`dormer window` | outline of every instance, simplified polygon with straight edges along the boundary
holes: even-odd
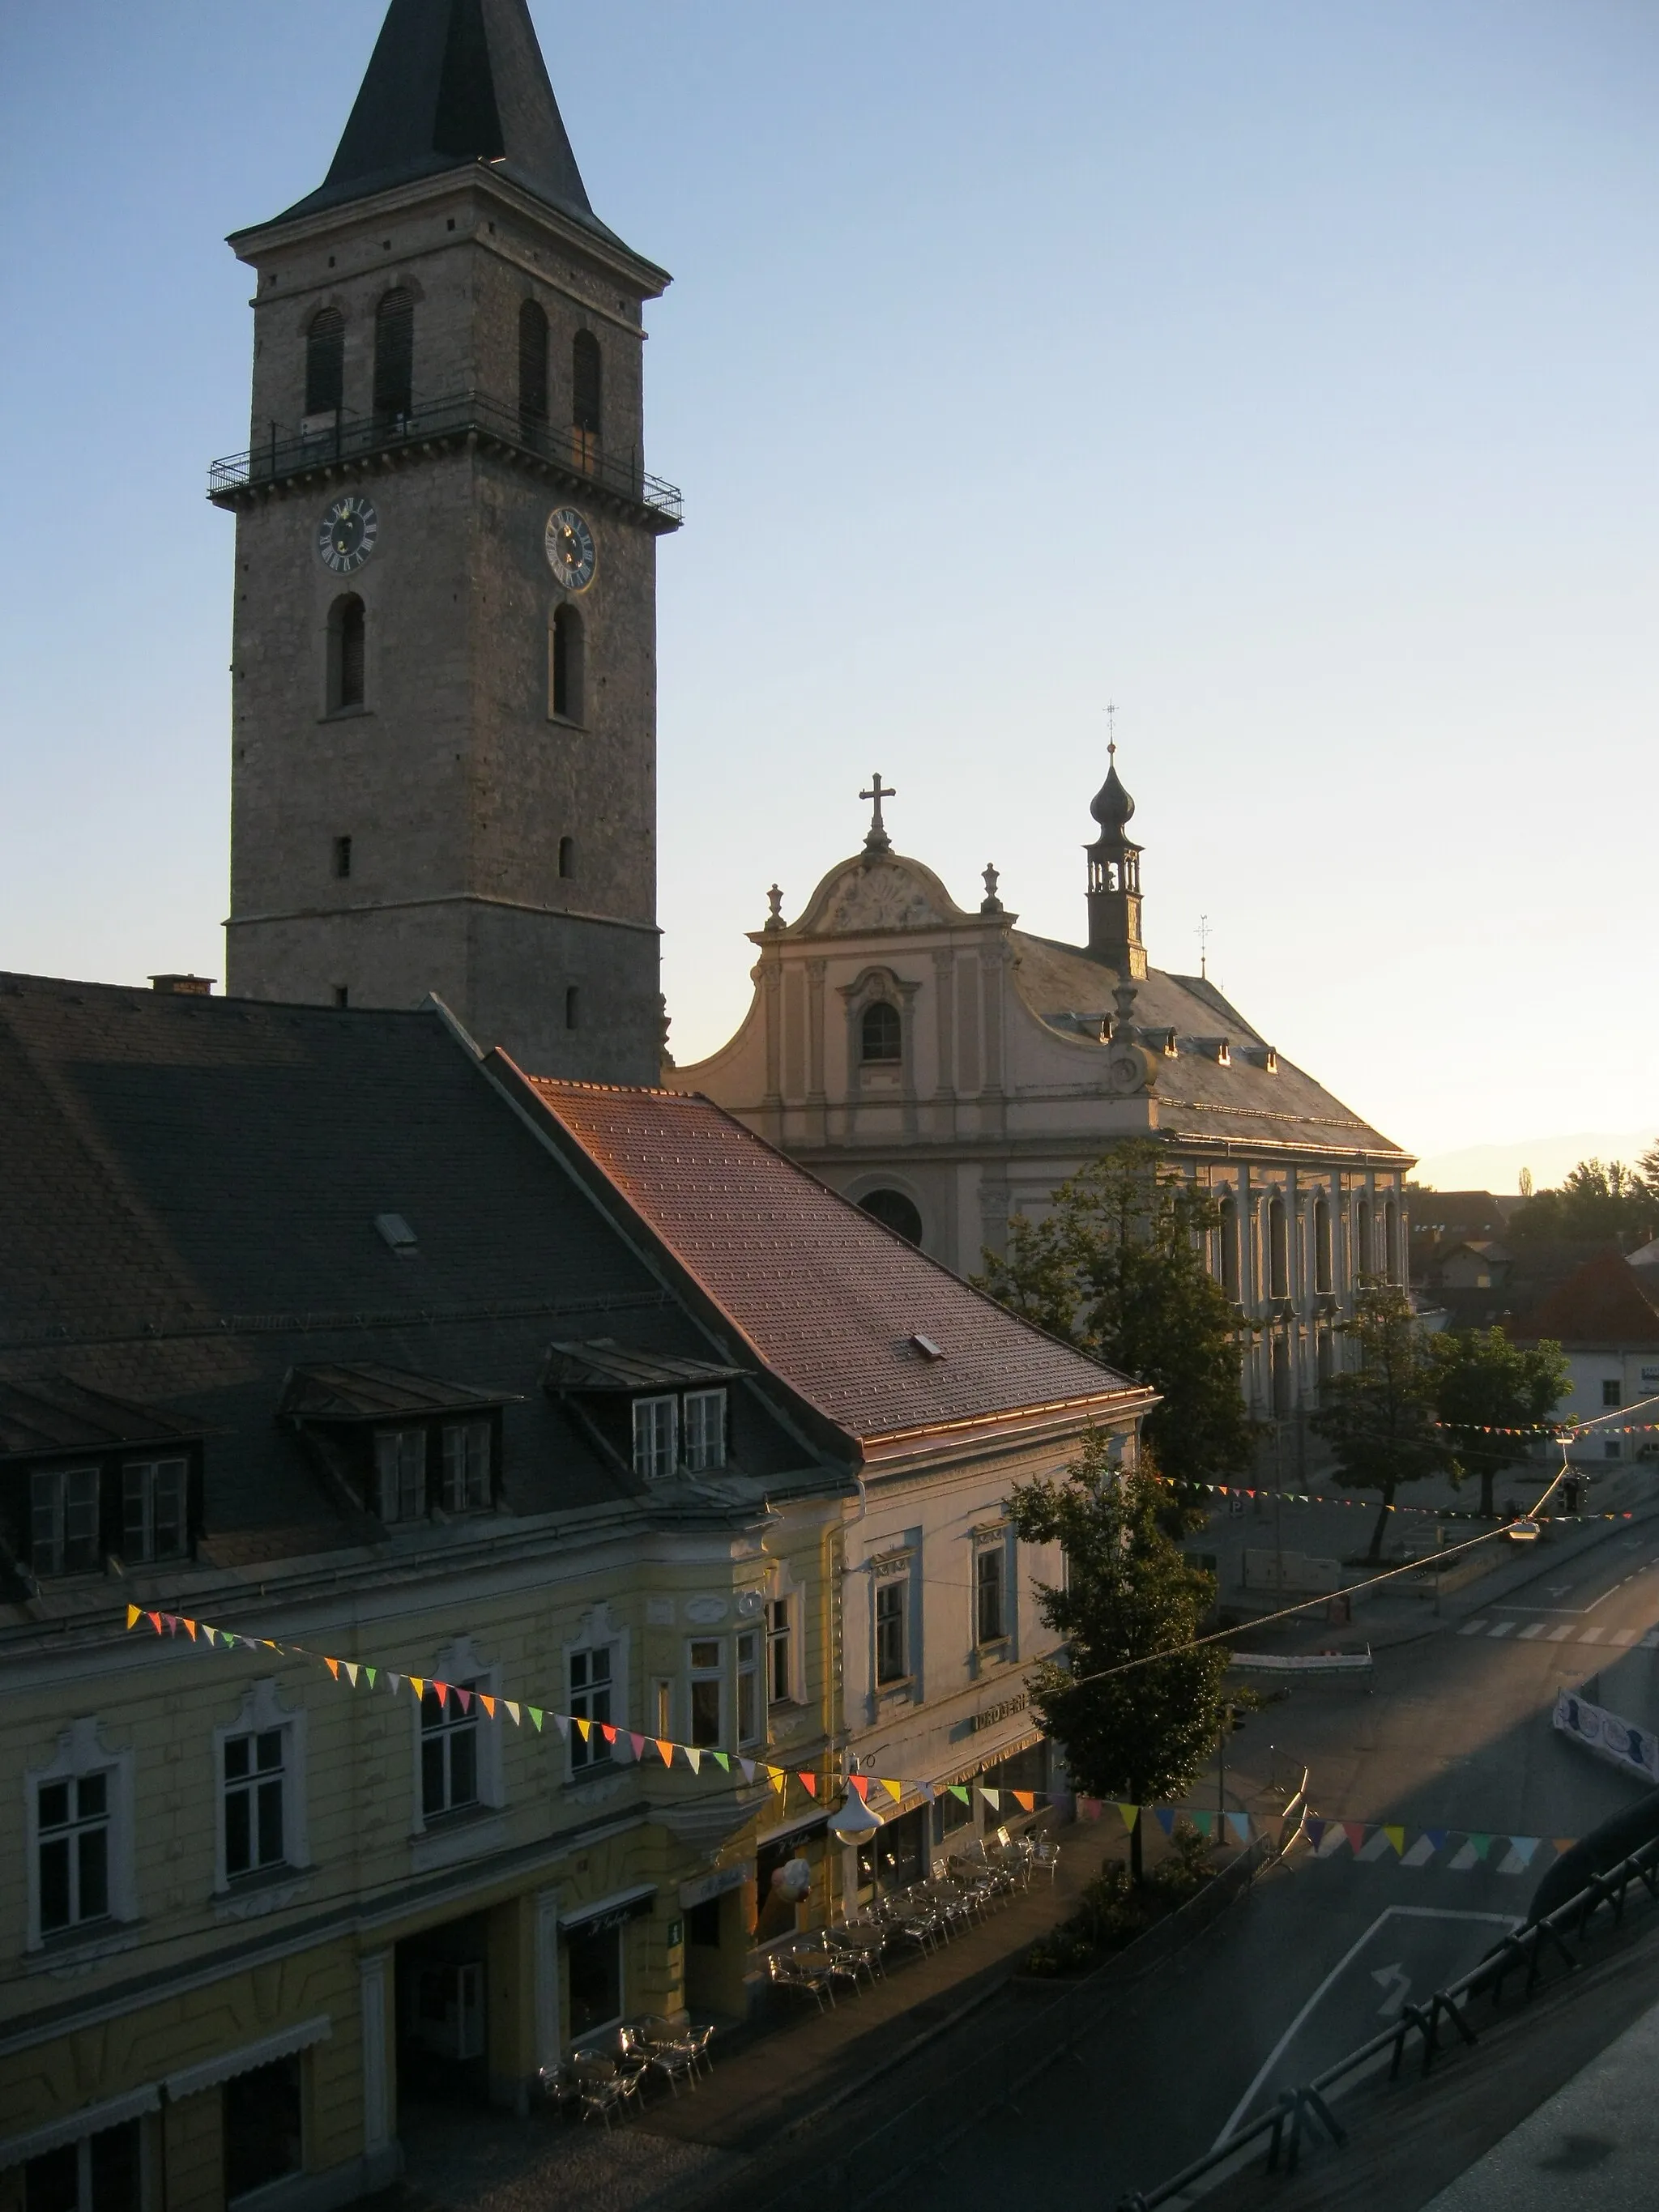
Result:
[[[662,1480],[679,1472],[698,1474],[726,1465],[731,1453],[728,1384],[741,1370],[706,1359],[632,1349],[607,1338],[551,1345],[544,1386],[563,1401],[578,1425],[607,1455],[645,1481]]]
[[[101,1572],[112,1556],[130,1566],[186,1558],[200,1510],[199,1442],[174,1418],[57,1377],[0,1384],[0,1540],[37,1581]]]
[[[645,1480],[660,1479],[674,1473],[678,1462],[678,1401],[672,1395],[635,1400],[633,1409],[633,1455],[635,1472]]]
[[[724,1388],[687,1393],[684,1401],[684,1458],[687,1469],[693,1472],[718,1468],[725,1463],[726,1392]]]
[[[366,1364],[294,1370],[289,1376],[278,1412],[299,1431],[337,1480],[343,1475],[369,1511],[387,1525],[422,1521],[436,1511],[448,1516],[488,1510],[499,1493],[502,1408],[511,1395]]]

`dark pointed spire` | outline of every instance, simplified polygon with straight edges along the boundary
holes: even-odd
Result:
[[[322,186],[285,212],[291,216],[336,207],[422,178],[486,162],[544,201],[607,238],[611,235],[594,216],[556,103],[526,0],[392,0],[331,167]]]
[[[1135,803],[1119,778],[1114,760],[1109,766],[1107,779],[1091,803],[1090,812],[1107,836],[1120,837],[1135,811]]]

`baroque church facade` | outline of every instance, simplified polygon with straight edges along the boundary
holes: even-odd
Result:
[[[655,557],[658,539],[680,525],[680,495],[643,468],[643,308],[671,280],[593,214],[521,0],[392,0],[336,157],[320,188],[229,242],[256,275],[250,448],[214,466],[210,496],[236,515],[229,994],[254,999],[405,1009],[437,993],[473,1032],[541,1072],[603,1080],[653,1081],[662,1038],[655,889]]]
[[[1264,1418],[1297,1415],[1341,1358],[1339,1330],[1361,1279],[1407,1280],[1408,1155],[1278,1051],[1206,979],[1151,968],[1142,933],[1141,848],[1127,835],[1134,808],[1115,763],[1091,806],[1098,833],[1086,852],[1086,943],[1068,945],[1022,932],[999,897],[994,868],[977,909],[960,906],[933,870],[893,850],[875,777],[872,823],[861,850],[826,873],[796,919],[785,921],[775,890],[769,920],[756,933],[755,1000],[737,1034],[708,1060],[665,1072],[665,1084],[708,1095],[924,1249],[964,1274],[1005,1246],[1010,1215],[1041,1216],[1056,1187],[1115,1141],[1155,1139],[1182,1172],[1212,1193],[1220,1211],[1209,1260],[1247,1324],[1244,1382],[1253,1412]]]

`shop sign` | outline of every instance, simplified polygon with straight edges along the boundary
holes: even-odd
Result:
[[[972,1725],[975,1732],[981,1732],[1026,1710],[1029,1705],[1029,1692],[1021,1692],[982,1710],[974,1716]]]
[[[678,1893],[678,1903],[685,1910],[706,1903],[756,1879],[755,1862],[749,1860],[719,1869],[710,1874],[681,1883]]]

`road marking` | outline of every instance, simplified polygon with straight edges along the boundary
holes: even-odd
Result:
[[[1570,1638],[1574,1632],[1571,1624],[1551,1630],[1547,1639],[1553,1643],[1559,1643]]]
[[[1600,1640],[1604,1632],[1599,1626],[1591,1626],[1583,1630],[1577,1639],[1583,1644],[1595,1644]]]
[[[1492,1922],[1509,1930],[1517,1924],[1514,1916],[1445,1908],[1392,1905],[1386,1908],[1348,1949],[1313,1992],[1274,2045],[1226,2121],[1212,2148],[1218,2148],[1231,2135],[1282,2055],[1316,2008],[1373,1936],[1394,1916],[1412,1918]]]
[[[1471,1621],[1464,1625],[1457,1632],[1462,1636],[1473,1636],[1480,1633],[1489,1626],[1484,1618]]]
[[[1402,2007],[1412,1986],[1411,1978],[1399,1961],[1372,1972],[1371,1978],[1385,1993],[1384,2001],[1378,2009],[1378,2018],[1388,2019],[1395,2017]]]
[[[1641,1632],[1632,1629],[1612,1631],[1610,1640],[1615,1644],[1626,1646],[1635,1644]]]
[[[1488,1633],[1492,1639],[1508,1635],[1517,1625],[1511,1621],[1501,1621],[1493,1625]]]
[[[1539,1638],[1544,1633],[1546,1624],[1540,1621],[1528,1624],[1520,1630],[1516,1640],[1528,1640]]]

